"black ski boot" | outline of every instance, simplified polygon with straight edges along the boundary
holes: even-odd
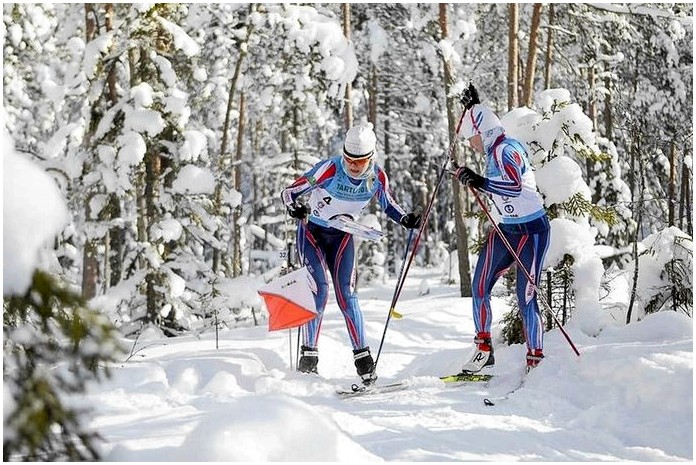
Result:
[[[297,367],[297,371],[305,373],[318,373],[317,367],[318,363],[318,349],[302,345],[301,348],[301,356]]]
[[[354,362],[357,370],[357,374],[359,375],[366,386],[373,385],[377,378],[375,370],[374,361],[370,353],[369,346],[364,348],[353,351],[354,355]]]

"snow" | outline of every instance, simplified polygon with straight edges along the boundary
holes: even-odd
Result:
[[[102,55],[106,55],[113,42],[114,31],[109,31],[93,39],[85,45],[83,43],[84,49],[83,69],[85,72],[88,79],[93,79],[97,71],[99,60],[102,60]]]
[[[64,198],[54,180],[37,165],[16,152],[11,138],[3,133],[3,295],[23,294],[30,285],[34,270],[39,260],[39,253],[68,222],[68,213]]]
[[[380,26],[378,21],[371,19],[368,22],[368,29],[370,49],[370,62],[374,64],[378,63],[379,59],[386,50],[389,44],[389,34]]]
[[[561,155],[556,157],[535,171],[540,193],[544,196],[546,205],[559,204],[569,200],[574,195],[579,193],[584,195],[585,198],[591,198],[591,191],[585,182],[582,177],[582,171],[577,162],[566,156]]]
[[[641,244],[648,249],[638,257],[640,268],[637,280],[636,293],[636,303],[641,311],[648,302],[662,289],[668,289],[672,286],[669,276],[662,271],[667,269],[667,263],[673,260],[679,260],[683,266],[688,267],[691,262],[690,258],[693,254],[693,244],[691,238],[676,227],[670,227],[658,233],[652,234],[643,240]],[[684,287],[693,288],[693,270],[688,268],[684,274],[691,280],[687,283],[682,283]],[[632,270],[636,264],[632,262],[627,265],[627,269]]]
[[[446,388],[436,377],[456,371],[472,349],[473,327],[470,298],[459,298],[458,286],[440,283],[441,270],[412,268],[396,309],[405,317],[391,320],[379,362],[380,383],[406,379],[410,385],[407,390],[346,400],[337,397],[334,389],[357,382],[344,321],[332,296],[326,310],[319,345],[319,375],[305,375],[290,370],[289,351],[296,343],[296,331],[268,332],[264,326],[221,330],[218,350],[212,333],[164,339],[151,335],[138,341],[134,357],[113,366],[111,380],[91,388],[86,400],[95,410],[91,424],[107,441],[102,447],[108,461],[628,461],[681,461],[693,458],[693,320],[676,312],[661,312],[629,325],[603,323],[602,331],[594,338],[571,326],[566,329],[582,354],[578,358],[557,329],[546,334],[544,362],[527,376],[524,386],[492,407],[484,406],[483,397],[499,398],[518,385],[522,376],[525,350],[521,345],[506,346],[499,341],[498,319],[509,309],[505,298],[493,297],[496,365],[489,370],[497,376],[489,383]],[[360,289],[368,339],[376,353],[396,280]],[[227,291],[249,296],[253,281],[228,281]],[[420,296],[424,281],[428,281],[429,295]]]
[[[174,44],[177,49],[182,50],[187,57],[191,57],[200,54],[200,48],[198,44],[179,26],[163,18],[158,16],[157,19],[169,33],[173,36]]]
[[[290,361],[296,333],[268,333],[264,326],[222,330],[218,349],[215,333],[195,334],[164,340],[158,330],[147,327],[136,341],[126,340],[134,350],[111,368],[113,376],[107,383],[92,386],[83,400],[96,410],[91,424],[105,438],[104,451],[109,461],[496,461],[529,460],[560,461],[680,461],[693,459],[693,320],[680,313],[665,311],[647,316],[641,307],[660,288],[670,284],[662,274],[668,261],[692,256],[692,243],[673,227],[648,237],[641,246],[651,252],[641,256],[633,324],[622,325],[631,276],[618,275],[603,302],[599,300],[604,269],[600,257],[611,253],[595,246],[597,231],[586,219],[555,217],[547,267],[571,254],[576,308],[566,328],[583,355],[576,357],[558,329],[546,335],[546,359],[516,392],[493,407],[483,406],[483,396],[500,397],[520,384],[525,348],[501,344],[499,318],[509,310],[508,298],[494,297],[496,364],[491,370],[497,377],[488,385],[444,387],[436,376],[456,371],[472,349],[471,299],[459,297],[457,282],[442,283],[442,277],[456,277],[456,256],[440,246],[446,271],[413,268],[397,308],[404,318],[391,320],[379,367],[380,381],[406,380],[410,387],[402,392],[347,401],[336,398],[335,387],[348,387],[356,378],[344,322],[334,300],[329,301],[320,342],[320,377],[293,372]],[[176,162],[207,161],[208,141],[202,132],[185,129],[190,116],[189,93],[175,87],[179,79],[169,58],[150,52],[166,90],[144,83],[129,89],[130,96],[107,111],[91,140],[99,140],[111,131],[116,116],[123,112],[126,119],[114,145],[97,147],[103,163],[83,180],[103,183],[108,194],[130,186],[128,168],[142,162],[148,139],[161,133],[166,124],[182,127],[184,139]],[[12,149],[4,136],[3,295],[25,293],[34,268],[42,265],[42,251],[67,221],[65,202],[52,177]],[[576,159],[575,135],[596,149],[591,121],[565,88],[539,92],[535,109],[520,108],[500,117],[509,134],[528,144],[540,188],[548,205],[562,202],[577,192],[590,195]],[[356,79],[358,63],[353,45],[346,40],[336,17],[319,14],[313,6],[267,6],[271,14],[252,13],[254,28],[281,21],[297,50],[320,56],[317,69],[305,68],[295,76],[295,96],[322,127],[328,121],[314,95],[299,92],[317,87],[313,74],[320,70],[330,82],[329,97],[342,96],[345,84]],[[40,6],[27,6],[26,44],[68,61],[63,72],[37,63],[36,79],[53,111],[84,91],[80,70],[92,79],[116,32],[106,34],[87,44],[75,36],[68,41],[63,58],[49,36],[56,26]],[[361,286],[361,302],[373,351],[378,347],[395,282],[384,275],[385,254],[374,251],[375,277],[369,286]],[[261,306],[258,275],[214,282],[213,308],[231,312]],[[84,139],[82,124],[43,118],[36,125],[45,132],[54,123],[58,129],[38,145],[41,159],[56,159]],[[212,194],[215,185],[212,171],[192,164],[181,165],[172,189],[180,194]],[[118,308],[148,271],[144,269],[91,302],[95,308]],[[678,57],[669,39],[683,39],[693,19],[675,19],[652,43],[665,49],[668,64]],[[442,41],[438,50],[458,63],[462,42],[477,33],[474,21],[456,20],[457,42]],[[184,56],[198,55],[201,47],[182,28],[157,17]],[[369,19],[370,61],[376,62],[390,43],[387,32]],[[190,299],[185,279],[163,262],[169,299]],[[184,233],[182,223],[169,217],[152,226],[152,237],[175,241]],[[10,79],[5,89],[25,109],[37,108],[19,81]],[[427,65],[436,73],[442,63],[434,43],[423,47]],[[658,89],[645,83],[646,108],[662,109],[666,100],[653,98]],[[63,170],[71,180],[82,172],[81,158],[69,156]],[[17,343],[47,336],[21,327],[9,336]],[[416,8],[406,26],[421,29],[433,19]],[[12,23],[6,31],[10,46],[21,46],[23,27]],[[227,206],[241,206],[242,194],[234,189],[221,192]],[[265,87],[259,97],[268,107],[283,97]],[[266,79],[275,86],[284,83],[284,75],[266,66]],[[282,255],[276,250],[253,251],[277,266]],[[15,408],[8,389],[3,389],[4,419]],[[428,97],[418,93],[413,101],[416,112],[426,111]],[[99,194],[89,202],[94,213],[104,207],[107,197]],[[156,267],[163,259],[149,247],[144,254]],[[669,166],[666,155],[658,152],[654,161],[662,170]],[[260,162],[287,165],[288,153]],[[205,67],[193,67],[195,80],[206,81]],[[363,222],[382,230],[375,215],[367,215]],[[82,259],[78,247],[66,244],[74,260]],[[285,242],[270,236],[267,241],[278,250]],[[624,59],[620,52],[598,58],[611,61]],[[264,229],[250,223],[249,232],[260,237]],[[301,160],[313,165],[318,158],[302,153]],[[154,4],[137,4],[133,8],[146,13]],[[608,10],[628,12],[627,6],[605,5]],[[619,163],[614,163],[614,183],[620,183]],[[674,94],[682,100],[687,90],[678,86]],[[82,71],[71,61],[83,54]],[[174,309],[170,302],[161,309],[162,316]],[[665,12],[633,6],[631,11]],[[461,80],[453,85],[453,95],[465,84]],[[239,28],[239,40],[247,36],[246,28]],[[132,315],[126,312],[118,317],[128,322]]]
[[[207,140],[205,134],[196,130],[188,130],[183,132],[185,140],[179,152],[179,156],[182,161],[196,161],[204,154],[207,147]]]
[[[118,137],[118,142],[121,147],[118,152],[118,160],[120,164],[127,166],[134,166],[141,162],[144,158],[147,148],[146,144],[142,136],[136,132],[132,131],[128,131]]]
[[[165,127],[165,123],[160,112],[154,110],[144,109],[133,109],[125,107],[126,116],[124,124],[124,131],[134,130],[141,133],[145,133],[150,137],[156,137]]]
[[[182,167],[172,185],[174,191],[181,194],[210,194],[214,192],[215,186],[215,180],[211,171],[206,168],[201,168],[192,164],[187,164]]]

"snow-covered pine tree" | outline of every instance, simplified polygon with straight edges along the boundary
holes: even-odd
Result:
[[[108,373],[104,366],[113,361],[123,349],[119,348],[116,330],[105,316],[90,308],[82,297],[49,273],[37,270],[33,277],[31,286],[24,295],[15,295],[4,300],[3,324],[3,374],[5,393],[3,455],[3,461],[91,461],[100,459],[99,434],[86,426],[83,418],[89,410],[70,399],[85,392],[89,383],[103,379]]]
[[[3,309],[3,373],[4,399],[3,460],[8,461],[66,461],[95,460],[99,458],[98,434],[85,423],[84,393],[91,382],[99,381],[109,374],[106,366],[118,356],[119,344],[113,326],[104,315],[88,307],[85,300],[54,271],[57,262],[56,253],[49,247],[68,221],[69,211],[53,179],[27,154],[15,153],[12,139],[3,136],[4,213],[3,236],[4,240]]]
[[[205,138],[201,132],[188,127],[190,111],[185,90],[177,73],[186,74],[192,81],[196,71],[192,58],[198,51],[198,45],[177,24],[186,14],[186,7],[174,5],[153,6],[127,6],[117,11],[119,26],[112,34],[109,57],[116,57],[121,86],[126,90],[117,95],[117,101],[101,117],[94,135],[95,150],[108,169],[101,170],[101,181],[106,185],[107,193],[115,193],[119,198],[121,210],[118,220],[127,225],[123,261],[122,282],[109,292],[109,297],[97,299],[99,303],[110,302],[108,310],[114,320],[121,323],[125,334],[131,334],[147,324],[153,324],[169,334],[175,334],[189,325],[198,310],[196,302],[186,290],[186,280],[201,262],[199,250],[183,229],[195,214],[194,205],[207,203],[206,195],[212,194],[212,176],[206,168],[207,159]],[[198,162],[201,167],[186,162]]]
[[[540,92],[536,99],[536,111],[524,108],[516,109],[501,118],[508,134],[527,144],[531,163],[535,167],[537,184],[550,217],[552,227],[551,242],[545,263],[545,268],[564,269],[563,274],[569,278],[582,277],[579,282],[563,283],[562,287],[572,287],[576,311],[573,315],[588,334],[595,334],[601,321],[597,316],[600,309],[599,290],[604,269],[600,258],[594,248],[597,232],[590,222],[590,218],[612,224],[614,216],[613,210],[596,207],[591,201],[591,192],[584,179],[580,165],[587,156],[595,156],[600,153],[591,122],[577,103],[572,103],[569,92],[560,88]]]

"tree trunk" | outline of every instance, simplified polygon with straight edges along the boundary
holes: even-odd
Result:
[[[692,203],[689,172],[691,168],[690,165],[685,162],[683,157],[682,164],[681,189],[680,214],[680,228],[688,234],[693,236],[692,217]],[[684,219],[686,222],[686,230],[684,227]]]
[[[377,128],[377,95],[378,75],[377,66],[373,64],[370,69],[370,73],[368,83],[368,92],[369,96],[368,107],[368,121],[372,123],[374,128]]]
[[[97,284],[99,277],[99,262],[97,256],[98,245],[96,239],[87,238],[84,245],[83,255],[81,293],[83,298],[88,300],[96,296]],[[96,27],[97,23],[96,18],[96,13],[91,3],[86,3],[84,8],[85,10],[85,39],[87,43],[91,42],[95,37],[97,32]],[[87,196],[85,203],[85,222],[89,223],[97,218],[92,218],[90,206],[90,201],[95,192],[90,192]],[[90,131],[85,140],[90,141],[92,131]],[[90,171],[90,165],[86,164],[85,169]]]
[[[596,74],[595,65],[588,67],[588,85],[590,93],[587,109],[588,113],[588,116],[592,122],[593,129],[596,129],[597,125],[597,116],[596,105],[594,95],[596,84]]]
[[[541,17],[542,7],[542,3],[536,3],[534,4],[530,34],[528,52],[523,94],[524,98],[523,104],[528,107],[531,107],[533,92],[536,65],[537,47],[537,40]]]
[[[672,141],[670,153],[670,169],[668,189],[668,226],[675,226],[676,184],[676,170],[677,166],[676,157],[677,152],[676,148],[676,144]]]
[[[160,216],[158,208],[161,177],[161,168],[162,160],[157,147],[149,146],[145,156],[145,176],[144,193],[143,198],[145,206],[144,218],[148,241],[150,238],[150,227],[158,222]],[[161,272],[148,264],[147,266],[150,270],[146,277],[146,321],[158,324],[161,320],[160,311],[162,307],[162,292],[159,290],[162,285],[162,279]],[[151,247],[157,247],[157,243],[151,243]]]
[[[508,4],[509,20],[509,33],[508,37],[509,41],[508,56],[508,110],[511,110],[517,106],[518,100],[518,58],[519,54],[518,31],[518,5],[514,3]]]
[[[346,131],[353,126],[352,90],[352,83],[346,83],[344,110],[344,122]],[[342,22],[344,35],[349,43],[351,42],[351,12],[350,3],[341,3],[342,17]]]
[[[370,73],[368,77],[368,121],[372,123],[376,134],[377,130],[378,99],[377,95],[378,83],[378,73],[376,65],[372,64],[370,68]],[[378,206],[376,202],[370,202],[369,207],[370,213],[375,214],[378,212]],[[384,154],[384,167],[387,173],[390,173],[387,165],[388,159],[388,153],[385,147]],[[389,136],[385,133],[385,146]],[[390,227],[388,221],[388,232]],[[387,127],[385,122],[385,131]]]
[[[613,101],[612,97],[613,91],[613,87],[611,78],[607,77],[605,80],[605,88],[608,90],[605,96],[604,115],[604,135],[608,140],[613,140]]]
[[[235,69],[231,78],[226,107],[225,117],[222,130],[221,145],[220,153],[218,159],[217,167],[222,179],[229,178],[223,175],[231,169],[230,158],[228,154],[229,134],[233,104],[233,99],[237,89],[237,84],[241,70],[242,65],[247,54],[247,44],[252,32],[252,26],[247,24],[248,31],[244,42],[239,45],[239,57],[235,65]],[[215,187],[214,206],[214,211],[216,215],[223,216],[222,195],[224,187],[220,182]],[[217,272],[226,260],[225,253],[217,246],[213,249],[212,268],[213,272]],[[215,234],[216,239],[221,240],[221,235],[220,231],[216,231]],[[252,3],[249,8],[249,14],[256,8]]]
[[[633,179],[635,179],[631,188],[632,200],[636,206],[634,212],[636,216],[636,228],[633,240],[632,258],[634,262],[633,283],[630,295],[626,318],[626,324],[630,323],[632,315],[633,307],[635,303],[638,277],[639,277],[638,242],[639,234],[642,220],[643,200],[643,164],[637,161],[638,153],[638,147],[640,147],[640,136],[634,130],[634,144],[631,151],[631,172],[634,173]],[[636,204],[635,200],[636,188],[638,191],[638,200]]]
[[[464,218],[464,210],[466,203],[466,191],[456,179],[452,178],[451,182],[454,194],[455,212],[455,223],[457,239],[457,248],[459,261],[460,293],[462,297],[470,297],[472,293],[468,245],[469,233]],[[450,147],[454,143],[454,157],[459,165],[463,165],[458,144],[455,143],[457,136],[456,131],[457,119],[455,107],[458,101],[450,96],[450,89],[454,79],[451,63],[448,59],[443,58],[444,74],[444,83],[447,107],[449,138]],[[439,20],[442,39],[446,40],[449,36],[448,29],[448,21],[447,4],[439,4]]]
[[[547,44],[545,56],[545,62],[544,89],[548,89],[551,88],[551,74],[553,51],[553,37],[554,31],[553,27],[555,22],[555,12],[554,3],[549,3],[549,15],[547,31]]]
[[[242,174],[243,139],[245,127],[245,115],[246,109],[245,98],[245,94],[243,91],[240,96],[239,117],[238,123],[237,146],[234,163],[233,162],[235,187],[237,191],[241,192]],[[241,217],[242,206],[240,205],[233,210],[233,271],[233,277],[241,276],[242,272],[241,233],[240,221]]]
[[[108,252],[107,257],[108,266],[105,266],[105,270],[108,270],[108,280],[105,271],[105,279],[110,287],[115,286],[121,282],[123,272],[122,268],[126,237],[123,226],[115,226],[109,229],[108,236],[106,243]],[[117,74],[115,65],[108,70],[107,79],[108,98],[112,108],[117,102],[118,97],[117,90]],[[121,201],[117,194],[110,194],[109,205],[107,208],[107,219],[112,220],[121,218],[122,214],[121,205]],[[104,4],[105,12],[105,29],[108,32],[113,30],[114,11],[112,2]]]
[[[588,103],[588,116],[592,122],[592,126],[595,131],[597,128],[597,115],[596,102],[594,96],[594,92],[596,85],[596,71],[594,66],[590,66],[588,69],[588,83],[590,91],[590,95]],[[587,157],[585,162],[586,168],[586,179],[595,179],[596,175],[595,165],[595,161],[590,158],[592,157]],[[601,194],[597,188],[591,194],[591,201],[595,204],[601,200]]]
[[[387,246],[387,268],[390,274],[395,274],[397,270],[397,256],[395,248],[395,241],[394,241],[396,225],[391,221],[387,221],[387,236],[389,239]],[[384,154],[384,168],[387,173],[391,173],[391,159],[390,154],[391,150],[390,137],[390,119],[386,118],[384,121],[384,140],[383,144]],[[385,106],[389,109],[389,103],[387,102]]]

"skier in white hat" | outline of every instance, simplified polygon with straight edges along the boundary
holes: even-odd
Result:
[[[490,109],[481,104],[475,87],[471,84],[460,98],[466,109],[462,124],[461,133],[475,151],[486,155],[486,170],[484,177],[465,166],[457,169],[455,175],[462,183],[489,195],[501,218],[499,228],[522,262],[538,288],[545,256],[549,245],[550,227],[542,199],[537,191],[535,179],[525,148],[520,142],[506,135],[500,120]],[[491,292],[496,280],[516,261],[493,228],[479,254],[472,285],[473,291],[473,312],[476,335],[475,340],[476,348],[469,362],[462,367],[462,373],[472,373],[494,364],[493,345],[491,339]],[[534,286],[529,283],[526,274],[517,267],[516,290],[527,347],[526,365],[528,370],[536,366],[543,359],[543,324]]]
[[[421,216],[413,213],[406,214],[392,197],[386,173],[376,162],[376,136],[370,123],[362,123],[350,129],[346,134],[342,154],[318,163],[282,192],[281,196],[290,216],[299,219],[297,234],[297,247],[301,262],[308,267],[316,284],[315,301],[319,315],[303,326],[303,342],[298,368],[301,372],[317,372],[318,356],[318,341],[323,314],[328,296],[328,273],[332,279],[337,301],[345,319],[353,350],[356,369],[364,384],[371,384],[375,381],[374,364],[365,336],[363,317],[354,287],[355,248],[352,234],[325,225],[328,220],[345,215],[356,221],[371,199],[376,198],[388,217],[406,228],[413,229],[420,227]],[[298,197],[309,193],[307,205],[298,202]]]

